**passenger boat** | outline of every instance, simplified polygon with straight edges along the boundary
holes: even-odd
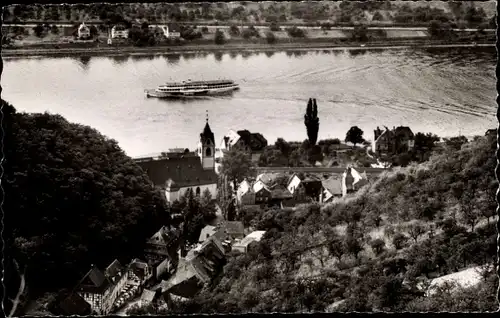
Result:
[[[233,91],[239,89],[239,85],[230,80],[195,81],[187,80],[187,81],[168,83],[159,86],[153,90],[145,90],[146,97],[169,98],[197,96],[207,96],[228,93]]]

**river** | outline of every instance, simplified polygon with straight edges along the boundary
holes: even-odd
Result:
[[[312,97],[317,99],[320,122],[319,139],[330,138],[344,139],[348,129],[355,124],[365,131],[365,139],[373,139],[373,130],[378,126],[408,126],[415,132],[431,132],[443,137],[460,135],[483,135],[487,129],[497,127],[495,78],[496,48],[476,48],[434,48],[394,50],[301,50],[284,52],[192,53],[143,56],[4,58],[4,68],[2,76],[2,98],[13,104],[18,111],[58,113],[70,121],[91,126],[110,138],[114,138],[129,156],[138,156],[155,153],[175,147],[194,148],[204,126],[207,109],[211,127],[218,143],[229,129],[244,129],[262,133],[272,144],[279,136],[289,140],[303,140],[307,138],[303,117],[308,99]],[[241,89],[230,96],[171,101],[146,98],[142,92],[170,80],[231,78],[240,84]]]

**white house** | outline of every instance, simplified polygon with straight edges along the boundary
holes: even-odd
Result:
[[[348,167],[344,172],[342,176],[342,196],[346,196],[349,193],[359,190],[360,188],[368,183],[368,179],[366,173],[366,172],[361,173],[352,167]]]
[[[90,28],[83,22],[78,28],[78,38],[83,39],[91,38],[90,37]]]
[[[178,25],[173,23],[172,23],[165,26],[161,26],[161,28],[163,32],[165,37],[171,39],[180,38],[180,29]]]
[[[253,186],[246,179],[240,183],[237,190],[237,195],[236,197],[238,204],[243,205],[250,205],[255,203],[255,193],[253,189]]]
[[[113,27],[111,30],[111,37],[112,39],[119,38],[124,39],[128,38],[129,32],[129,31],[124,25],[118,24],[114,26]]]
[[[164,191],[167,201],[172,202],[179,199],[190,188],[196,196],[200,196],[207,188],[214,199],[217,194],[217,183],[218,177],[215,171],[215,158],[214,160],[215,148],[214,135],[208,123],[208,118],[205,127],[201,134],[196,153],[184,152],[166,153],[164,157],[156,158],[138,158],[134,161],[147,173],[155,186],[159,187]]]
[[[320,201],[324,203],[327,203],[331,201],[335,198],[342,197],[343,193],[342,182],[342,176],[341,176],[337,174],[333,174],[331,177],[325,180],[322,180],[322,192]]]
[[[266,231],[254,231],[246,236],[246,237],[239,242],[234,244],[232,247],[233,252],[234,251],[238,251],[244,253],[248,252],[248,246],[253,242],[259,242],[262,238]]]

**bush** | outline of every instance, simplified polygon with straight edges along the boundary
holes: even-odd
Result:
[[[270,32],[267,32],[266,35],[266,40],[268,44],[272,44],[276,43],[277,40],[274,34],[275,33]]]
[[[277,32],[275,31],[280,31],[281,29],[280,27],[277,23],[273,22],[272,24],[271,22],[270,28],[269,26],[270,31]]]
[[[215,33],[215,35],[214,40],[215,44],[220,45],[224,44],[226,41],[225,37],[223,32],[219,30],[218,29]]]
[[[287,28],[287,30],[286,30],[289,36],[293,38],[303,38],[307,35],[306,34],[304,30],[299,28],[295,26],[291,28]]]

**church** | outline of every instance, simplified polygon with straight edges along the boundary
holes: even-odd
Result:
[[[212,198],[216,199],[217,189],[217,181],[218,177],[215,171],[215,140],[214,135],[209,125],[207,117],[205,126],[200,136],[197,148],[195,152],[191,152],[187,149],[183,151],[172,151],[164,153],[158,157],[136,158],[135,161],[146,173],[155,186],[161,188],[165,195],[168,202],[173,202],[185,194],[188,189],[191,189],[195,195],[200,196],[207,189],[211,192]]]

